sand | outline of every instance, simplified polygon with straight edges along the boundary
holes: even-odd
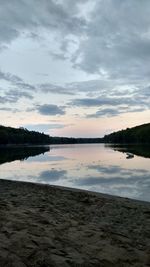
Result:
[[[15,182],[0,180],[0,267],[26,267],[49,267],[60,266],[64,267],[73,266],[128,267],[128,266],[143,267],[150,266],[150,203],[136,201],[118,197],[114,197],[95,193],[52,186],[20,182]]]

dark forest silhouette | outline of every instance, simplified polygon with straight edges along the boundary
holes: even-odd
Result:
[[[1,145],[16,144],[60,144],[68,144],[87,143],[98,143],[102,142],[102,138],[78,138],[60,137],[52,137],[43,133],[38,132],[34,131],[30,131],[24,128],[14,128],[10,127],[0,126],[0,143]]]
[[[49,146],[16,146],[12,146],[6,147],[8,146],[4,146],[0,148],[0,164],[6,163],[7,162],[11,162],[17,160],[26,160],[27,158],[36,156],[44,153],[49,151],[50,150]]]
[[[125,129],[127,130],[123,130],[115,132],[114,132],[108,135],[105,135],[103,139],[104,143],[125,143],[129,144],[134,143],[140,144],[145,143],[150,143],[150,123],[146,124],[145,124],[138,126],[130,128]]]
[[[107,144],[104,146],[112,148],[113,150],[118,151],[125,153],[129,153],[128,152],[133,154],[139,156],[146,158],[150,158],[150,144],[122,144]]]
[[[102,138],[85,138],[53,137],[46,134],[34,131],[30,131],[24,128],[14,128],[10,127],[0,126],[0,145],[7,145],[12,144],[16,145],[23,144],[30,145],[30,144],[34,145],[41,144],[70,144],[91,143],[136,143],[140,144],[145,143],[150,143],[150,123],[146,124],[145,124],[131,128],[127,128],[126,130],[123,130],[106,135]]]

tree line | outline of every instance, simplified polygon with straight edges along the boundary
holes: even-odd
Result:
[[[34,145],[38,144],[42,145],[43,144],[78,144],[83,143],[81,144],[88,143],[129,143],[127,144],[134,143],[150,143],[150,123],[146,124],[145,124],[124,130],[119,131],[106,135],[102,138],[72,138],[66,137],[53,137],[46,134],[34,131],[29,131],[28,129],[24,128],[16,128],[10,127],[0,126],[0,145],[19,144],[26,144],[26,145],[30,144]]]
[[[111,133],[112,134],[105,135],[103,141],[106,143],[137,143],[141,144],[146,143],[150,143],[150,123],[146,124],[145,124],[138,126],[130,128],[128,128],[125,130],[123,130]]]
[[[28,129],[24,128],[16,128],[10,127],[0,126],[0,145],[4,145],[15,144],[13,145],[22,144],[27,144],[25,145],[32,144],[34,145],[39,144],[69,144],[88,143],[98,143],[102,142],[102,138],[79,138],[59,137],[53,137],[46,134],[34,131],[29,131]]]
[[[3,145],[10,144],[44,144],[49,143],[49,135],[45,135],[44,133],[40,133],[35,131],[28,131],[27,129],[23,128],[14,128],[10,127],[0,126],[0,144],[5,144]]]

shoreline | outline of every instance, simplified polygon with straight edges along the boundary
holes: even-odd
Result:
[[[103,198],[114,199],[122,201],[128,201],[135,202],[135,204],[140,204],[150,205],[150,201],[149,201],[138,199],[131,198],[117,195],[113,195],[106,193],[104,193],[93,191],[86,189],[77,188],[64,186],[60,185],[55,185],[44,183],[37,182],[21,181],[16,180],[2,179],[0,177],[0,184],[1,186],[1,182],[4,181],[9,184],[10,183],[15,183],[19,185],[20,183],[20,186],[24,184],[27,185],[42,187],[48,187],[64,191],[69,191],[73,193],[78,193],[82,192],[90,196],[94,195],[96,197]]]
[[[150,266],[150,203],[144,201],[136,200],[78,189],[42,184],[36,184],[28,182],[20,182],[0,179],[0,236],[1,240],[0,245],[0,266],[30,267],[81,266],[109,267],[113,266],[120,267],[129,267],[133,266],[138,267]]]

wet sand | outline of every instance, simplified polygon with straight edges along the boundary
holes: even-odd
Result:
[[[20,182],[15,182],[0,180],[0,267],[31,267],[61,267],[76,266],[125,267],[133,266],[138,267],[143,267],[150,266],[150,203],[137,201],[95,193],[52,186]]]

